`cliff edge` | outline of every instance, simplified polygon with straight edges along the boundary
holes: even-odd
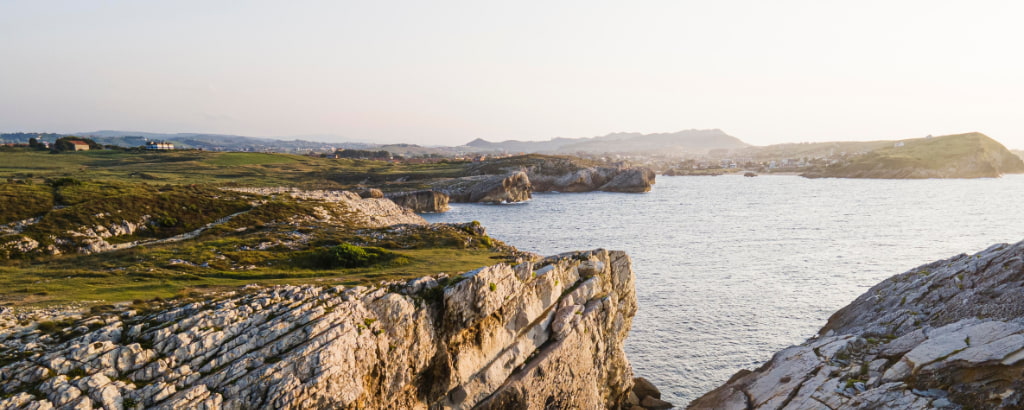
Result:
[[[622,346],[637,308],[630,258],[622,252],[598,250],[566,254],[516,265],[497,264],[451,278],[441,275],[368,287],[284,286],[246,289],[206,300],[131,305],[90,315],[47,321],[0,311],[0,389],[4,393],[0,408],[371,408],[600,408],[625,406],[634,381]]]
[[[916,268],[885,280],[833,315],[817,336],[800,345],[784,349],[756,371],[739,371],[725,384],[691,403],[692,409],[909,409],[932,408],[967,409],[1024,407],[1024,282],[1024,241],[1013,245],[995,245],[974,255],[963,254]]]

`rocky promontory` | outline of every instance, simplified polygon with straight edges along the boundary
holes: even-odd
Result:
[[[513,203],[526,201],[532,198],[532,192],[590,192],[595,191],[641,193],[650,191],[657,175],[650,168],[633,166],[626,163],[613,163],[563,156],[531,155],[517,156],[489,159],[458,166],[439,174],[404,175],[378,187],[388,192],[385,196],[418,212],[444,212],[447,203],[442,203],[442,195],[446,195],[449,201],[457,203]]]
[[[486,203],[511,203],[527,201],[531,198],[533,187],[529,178],[526,173],[518,171],[494,175],[485,175],[473,176],[441,181],[435,184],[438,190],[447,194],[453,202]]]
[[[741,370],[722,386],[691,403],[690,409],[905,409],[928,408],[968,409],[1024,408],[1024,286],[1024,241],[1013,245],[999,244],[973,255],[963,254],[916,268],[885,280],[833,315],[817,336],[800,345],[784,349],[755,371]]]
[[[572,159],[552,157],[527,168],[527,173],[536,190],[540,192],[554,191],[561,192],[588,192],[595,191],[640,193],[650,191],[656,177],[653,171],[648,168],[625,165],[614,166],[581,164]]]
[[[303,286],[251,287],[201,300],[173,302],[143,302],[69,318],[32,318],[6,311],[0,313],[0,392],[0,408],[161,408],[172,409],[199,408],[604,408],[625,407],[634,402],[632,372],[622,347],[637,306],[630,260],[623,252],[598,250],[566,254],[516,265],[499,264],[452,277],[443,274],[373,287]]]
[[[1024,161],[996,141],[981,133],[963,134],[895,141],[892,146],[874,150],[842,163],[831,165],[825,168],[804,173],[803,176],[811,178],[866,178],[889,179],[954,178],[992,178],[1011,173],[1024,173]]]

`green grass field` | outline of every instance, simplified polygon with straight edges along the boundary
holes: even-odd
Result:
[[[42,218],[19,233],[0,234],[0,306],[40,306],[82,301],[105,304],[225,289],[247,284],[373,284],[384,280],[405,279],[443,272],[458,273],[507,260],[516,251],[469,228],[431,226],[394,231],[368,228],[350,222],[349,212],[340,205],[282,198],[273,199],[218,189],[227,186],[291,186],[303,188],[350,189],[363,182],[384,188],[405,189],[422,187],[429,180],[466,175],[466,163],[420,164],[396,164],[372,161],[330,159],[281,154],[205,152],[201,151],[150,152],[105,150],[56,154],[16,149],[0,152],[0,198],[0,225],[33,218]],[[351,268],[320,268],[307,262],[312,257],[343,243],[385,248],[389,260]],[[126,221],[143,224],[146,228],[105,238],[106,243],[127,246],[139,240],[148,243],[130,248],[86,255],[77,253],[88,242],[68,231],[89,227],[119,225]],[[202,227],[232,214],[234,218],[204,231],[196,238],[175,242],[153,242]],[[315,208],[327,208],[335,219],[323,223],[309,220]],[[27,237],[40,245],[26,254],[16,248]]]
[[[317,270],[287,267],[263,267],[242,271],[223,270],[182,265],[155,266],[148,261],[139,261],[137,255],[153,252],[152,256],[176,255],[172,250],[132,250],[99,255],[59,257],[49,261],[32,263],[31,266],[19,264],[0,266],[0,305],[15,306],[41,306],[83,301],[108,304],[139,299],[167,298],[198,291],[219,290],[251,284],[271,285],[282,284],[371,285],[386,280],[407,279],[444,272],[454,274],[501,262],[494,257],[500,255],[491,250],[481,249],[462,250],[434,248],[397,251],[409,259],[410,263],[402,266],[323,270]]]
[[[149,152],[112,150],[103,150],[52,154],[46,151],[16,150],[0,151],[0,179],[34,179],[38,180],[68,177],[85,180],[135,182],[154,184],[202,184],[248,186],[291,186],[322,189],[352,189],[364,182],[385,189],[402,190],[423,188],[428,180],[463,176],[467,174],[467,165],[460,163],[417,164],[396,164],[377,161],[321,158],[286,154],[195,151]]]

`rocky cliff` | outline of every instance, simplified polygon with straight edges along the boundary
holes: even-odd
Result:
[[[533,188],[530,179],[525,172],[518,171],[494,175],[483,175],[459,178],[451,180],[440,181],[435,185],[437,189],[447,194],[453,202],[509,203],[526,201],[530,199]]]
[[[964,254],[925,265],[885,280],[833,315],[817,337],[779,352],[767,363],[755,371],[740,371],[724,385],[693,402],[689,407],[697,409],[817,409],[936,408],[1024,408],[1024,242],[1013,245],[996,245],[975,255]]]
[[[404,192],[389,195],[386,197],[402,207],[408,208],[418,213],[433,213],[444,212],[448,210],[449,196],[440,192],[429,190],[424,191]]]
[[[4,393],[0,408],[470,408],[611,408],[627,403],[633,375],[621,347],[637,307],[630,260],[623,252],[599,250],[561,255],[513,266],[500,264],[452,277],[442,275],[371,287],[284,286],[268,288],[253,287],[200,301],[138,303],[86,316],[57,319],[0,313],[0,389]]]
[[[655,173],[648,168],[624,165],[620,166],[580,166],[567,159],[557,158],[552,158],[547,161],[531,166],[526,170],[535,191],[582,192],[598,191],[642,193],[650,191],[655,181]]]

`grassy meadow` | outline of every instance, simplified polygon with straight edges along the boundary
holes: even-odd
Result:
[[[462,176],[466,164],[393,164],[383,162],[319,158],[282,154],[189,151],[155,152],[103,150],[57,154],[24,150],[0,151],[0,209],[0,260],[0,306],[30,307],[80,302],[101,304],[195,295],[250,284],[287,284],[362,285],[444,272],[455,274],[510,259],[517,251],[484,235],[475,225],[457,226],[442,225],[372,228],[357,224],[342,204],[253,195],[217,189],[230,186],[291,186],[310,189],[352,189],[362,183],[411,189],[429,179]],[[103,241],[126,248],[88,254],[80,253],[90,238],[73,232],[89,227],[123,225],[125,220],[142,227],[129,234],[113,232]],[[173,236],[205,229],[194,238],[174,241]],[[27,239],[38,244],[32,251],[22,251]],[[330,216],[326,221],[312,216],[325,209]],[[27,220],[33,222],[15,229],[17,222]]]
[[[151,184],[200,184],[265,187],[272,186],[290,186],[323,189],[350,189],[362,184],[398,189],[416,189],[424,187],[423,182],[430,179],[464,176],[466,169],[465,163],[404,164],[365,160],[333,159],[286,154],[237,152],[181,151],[147,152],[143,151],[99,150],[51,154],[46,151],[31,151],[27,149],[0,151],[0,179],[52,179],[64,177],[102,181],[143,182]]]

